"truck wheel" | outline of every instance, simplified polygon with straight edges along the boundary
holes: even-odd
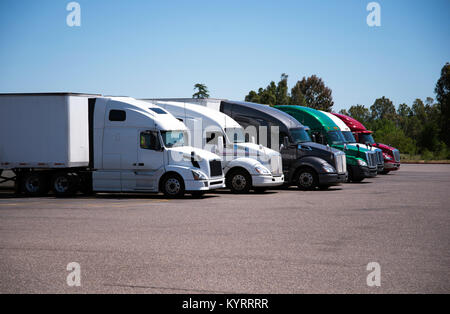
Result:
[[[161,189],[165,196],[169,198],[180,198],[184,196],[185,192],[185,187],[183,179],[178,175],[176,174],[171,174],[167,176],[166,176],[162,182],[161,187]]]
[[[53,190],[58,197],[62,197],[71,196],[77,193],[80,183],[80,179],[76,173],[69,173],[61,172],[53,176],[52,184]]]
[[[328,185],[319,185],[319,189],[323,191],[325,191],[329,189],[331,187]]]
[[[305,169],[301,169],[297,174],[295,180],[299,189],[304,190],[311,190],[318,186],[318,181],[316,173],[312,169],[304,168]]]
[[[33,196],[41,196],[47,194],[49,190],[48,184],[46,176],[40,173],[36,172],[31,172],[24,175],[22,181],[22,190],[26,195]]]
[[[383,175],[387,175],[390,171],[385,170],[380,173]]]
[[[226,186],[230,189],[232,193],[239,194],[249,193],[250,190],[252,186],[252,182],[251,177],[248,173],[247,171],[238,169],[237,170],[233,170],[228,173],[226,177]]]

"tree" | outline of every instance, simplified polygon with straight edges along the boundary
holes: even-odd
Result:
[[[359,104],[355,106],[351,106],[348,112],[349,116],[350,116],[360,122],[364,125],[366,125],[370,120],[370,113],[368,108],[367,108],[363,105],[361,105]]]
[[[395,120],[396,116],[396,109],[391,100],[383,96],[382,98],[376,99],[376,100],[372,106],[370,107],[371,111],[371,119],[375,120],[382,119],[390,119]]]
[[[441,137],[446,144],[450,146],[450,63],[447,62],[444,66],[441,71],[441,76],[438,81],[435,88],[436,98],[439,104],[439,108],[441,113],[440,125],[441,129]]]
[[[209,92],[207,86],[203,84],[198,83],[194,85],[194,90],[198,90],[197,91],[192,97],[192,98],[201,99],[209,98],[210,97]]]
[[[325,85],[322,79],[314,75],[310,76],[312,77],[304,78],[300,81],[297,82],[296,86],[303,96],[304,98],[304,105],[318,110],[322,110],[326,111],[331,112],[332,108],[334,104],[332,96],[332,90]]]
[[[284,72],[281,76],[280,80],[276,88],[275,97],[276,95],[276,104],[279,105],[287,105],[290,103],[290,99],[288,91],[288,74],[287,76]]]
[[[338,113],[346,116],[350,116],[350,115],[346,109],[341,109]]]
[[[245,101],[248,102],[261,103],[261,99],[259,94],[254,91],[250,91],[248,95],[245,97]]]
[[[305,99],[303,94],[301,90],[300,82],[301,81],[297,82],[291,90],[291,95],[290,104],[293,105],[298,105],[302,106],[304,105]]]

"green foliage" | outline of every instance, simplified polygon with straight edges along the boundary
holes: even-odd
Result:
[[[438,81],[436,85],[435,91],[437,100],[439,104],[439,108],[441,113],[441,117],[439,122],[441,129],[441,137],[446,144],[450,146],[450,63],[446,63],[441,71],[441,76]]]
[[[304,105],[315,109],[320,110],[331,112],[332,108],[334,104],[332,96],[332,90],[325,85],[322,79],[314,75],[307,78],[304,77],[301,81],[297,82],[296,87],[298,84],[300,90],[304,97]]]
[[[395,118],[396,112],[395,106],[394,105],[391,100],[383,96],[384,97],[375,100],[374,104],[370,107],[371,113],[371,119],[373,120],[384,119],[391,119]]]
[[[349,111],[349,115],[365,125],[370,122],[370,118],[371,118],[369,111],[365,106],[361,105],[358,104],[358,105],[350,107]]]
[[[389,120],[381,120],[377,121],[375,127],[377,128],[374,133],[374,137],[377,142],[383,143],[397,148],[403,153],[412,154],[416,154],[416,150],[417,150],[415,141],[411,138],[407,137],[401,129],[397,127],[393,121]]]
[[[197,91],[192,97],[193,98],[201,99],[205,99],[210,97],[208,89],[206,85],[198,83],[194,85],[194,90],[198,90]]]
[[[261,88],[256,92],[251,90],[245,98],[246,101],[272,105],[301,105],[311,107],[320,110],[331,111],[334,104],[332,97],[332,90],[325,85],[322,79],[314,75],[308,78],[304,77],[302,80],[297,82],[291,90],[289,94],[288,85],[288,75],[283,73],[278,84],[272,81],[266,88]]]

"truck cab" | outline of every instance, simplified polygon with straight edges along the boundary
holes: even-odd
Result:
[[[382,150],[383,157],[384,161],[384,169],[381,174],[386,174],[391,171],[395,171],[399,170],[401,165],[400,160],[400,154],[399,150],[395,148],[388,145],[376,142],[372,136],[373,132],[366,129],[364,125],[355,119],[351,117],[345,115],[332,113],[337,117],[343,121],[350,129],[354,136],[357,142],[363,144],[369,144]]]
[[[186,124],[190,132],[191,144],[217,154],[222,157],[222,166],[225,174],[226,182],[226,186],[234,193],[247,193],[252,189],[260,192],[271,187],[279,186],[284,183],[284,175],[282,169],[282,163],[281,156],[278,152],[257,144],[245,142],[245,137],[243,128],[234,120],[221,112],[198,105],[190,103],[156,101],[155,104],[168,111],[179,120]]]
[[[356,145],[357,142],[353,134],[350,129],[343,121],[333,114],[325,111],[320,111],[326,115],[338,126],[341,131],[343,135],[347,145]],[[377,173],[380,174],[384,171],[384,162],[382,150],[373,146],[371,143],[362,144],[360,143],[359,145],[364,148],[368,150],[375,151],[377,158]]]
[[[366,178],[377,176],[377,158],[375,152],[366,149],[359,144],[353,145],[348,145],[342,133],[337,125],[329,118],[324,114],[317,110],[311,108],[299,106],[276,106],[274,107],[287,113],[303,124],[310,128],[310,134],[315,142],[327,145],[345,152],[349,177],[349,181],[360,182]]]
[[[157,106],[131,98],[112,97],[96,99],[94,112],[94,168],[98,170],[93,173],[94,191],[108,191],[115,190],[123,192],[131,191],[152,192],[162,191],[168,197],[180,197],[186,192],[194,194],[200,194],[211,189],[224,188],[224,179],[221,167],[221,157],[201,149],[189,146],[189,137],[187,127],[167,111]]]
[[[244,127],[249,134],[252,134],[252,130],[256,132],[255,138],[258,143],[270,147],[275,150],[280,150],[283,161],[283,169],[285,176],[286,185],[296,185],[302,190],[309,190],[317,188],[325,189],[333,185],[337,185],[347,180],[346,159],[345,154],[338,150],[312,142],[304,126],[295,119],[281,111],[266,105],[247,102],[231,101],[221,101],[219,109],[225,114],[231,117]]]

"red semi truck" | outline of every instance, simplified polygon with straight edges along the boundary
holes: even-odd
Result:
[[[391,171],[395,171],[399,170],[400,166],[400,154],[399,150],[393,147],[383,144],[375,142],[372,135],[373,132],[366,129],[364,125],[358,121],[348,116],[340,114],[332,113],[336,116],[342,120],[350,129],[354,135],[357,142],[363,144],[369,143],[374,146],[382,150],[385,164],[383,174],[387,174]]]

